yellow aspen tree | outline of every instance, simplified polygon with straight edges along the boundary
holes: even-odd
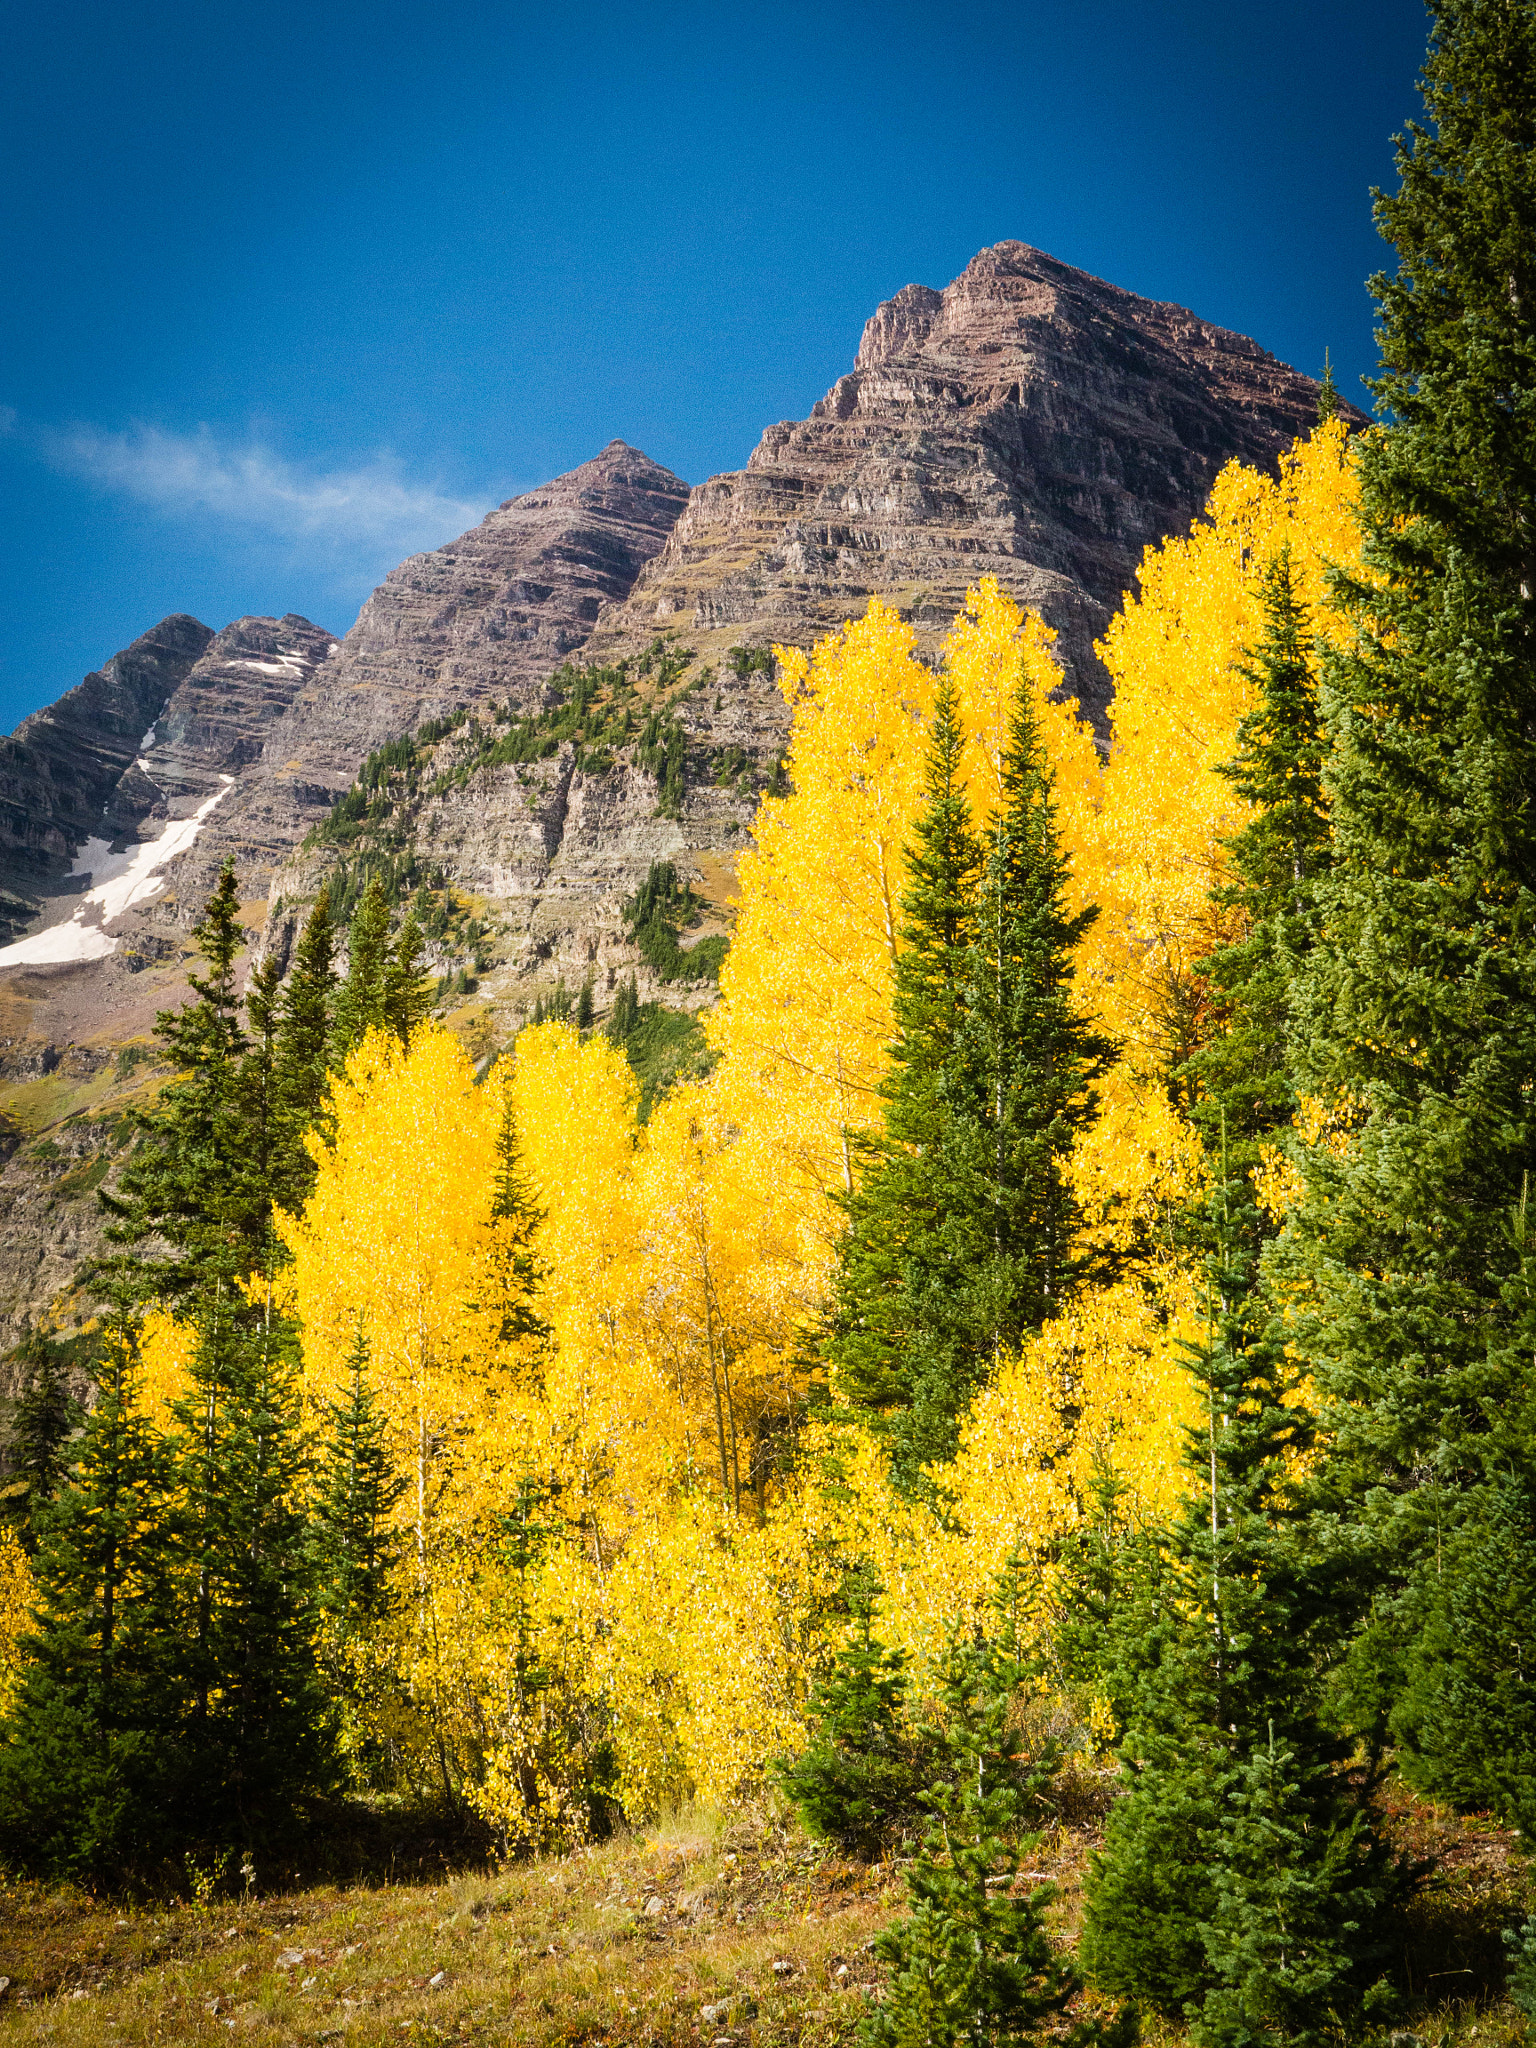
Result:
[[[491,1411],[516,1383],[500,1350],[492,1216],[500,1106],[495,1093],[477,1088],[471,1063],[450,1033],[425,1023],[405,1049],[391,1033],[369,1033],[331,1085],[330,1138],[309,1140],[318,1172],[302,1217],[277,1214],[277,1228],[292,1257],[292,1296],[302,1327],[306,1387],[316,1402],[339,1391],[360,1332],[368,1343],[372,1385],[408,1486],[397,1511],[409,1532],[410,1583],[398,1669],[444,1789],[464,1767],[462,1623],[477,1554],[457,1482],[478,1463],[474,1440]],[[396,1731],[409,1747],[410,1728]]]
[[[991,576],[967,592],[965,604],[943,642],[942,661],[956,688],[962,725],[971,743],[966,760],[966,790],[978,829],[1000,809],[1003,759],[1011,713],[1021,679],[1027,681],[1043,747],[1054,775],[1058,827],[1064,848],[1073,856],[1068,905],[1074,914],[1095,899],[1086,892],[1080,849],[1092,832],[1102,797],[1102,761],[1092,730],[1081,717],[1076,700],[1065,695],[1063,674],[1053,651],[1055,633],[1034,614],[1024,612]]]
[[[815,1585],[817,1563],[794,1495],[773,1504],[763,1525],[742,1521],[716,1498],[682,1496],[637,1526],[607,1585],[607,1625],[601,1633],[596,1662],[613,1714],[621,1796],[626,1810],[639,1818],[688,1795],[722,1807],[760,1786],[771,1757],[798,1745],[813,1664],[816,1616],[826,1589]]]
[[[438,1468],[475,1417],[496,1358],[498,1317],[487,1297],[497,1121],[495,1098],[476,1087],[472,1065],[451,1033],[429,1024],[420,1028],[406,1050],[391,1033],[371,1033],[350,1059],[332,1087],[332,1137],[310,1141],[317,1168],[316,1184],[301,1218],[278,1214],[277,1228],[293,1259],[294,1295],[303,1323],[306,1379],[316,1392],[332,1393],[341,1383],[359,1328],[368,1336],[376,1391],[408,1454],[413,1483],[409,1506],[418,1563],[424,1569]]]
[[[138,1338],[140,1369],[137,1384],[137,1401],[146,1417],[163,1430],[170,1428],[172,1405],[190,1393],[192,1384],[190,1372],[198,1342],[196,1330],[167,1311],[155,1307],[144,1316]]]
[[[777,648],[779,684],[795,714],[789,746],[790,795],[763,801],[754,824],[754,847],[742,857],[736,931],[721,977],[723,1001],[708,1023],[710,1039],[727,1061],[715,1084],[734,1115],[769,1136],[825,1252],[834,1223],[822,1204],[826,1188],[852,1185],[848,1138],[879,1121],[878,1085],[885,1071],[904,847],[921,789],[921,731],[932,704],[933,676],[916,657],[913,629],[876,600],[862,617],[818,643],[811,657],[793,648]]]
[[[1211,898],[1227,871],[1223,841],[1246,822],[1247,808],[1218,767],[1233,755],[1238,721],[1251,706],[1246,657],[1262,627],[1260,596],[1265,565],[1285,545],[1320,632],[1341,630],[1327,600],[1327,568],[1360,564],[1354,464],[1346,431],[1336,422],[1321,427],[1282,456],[1274,477],[1234,462],[1219,475],[1206,511],[1189,534],[1147,549],[1138,580],[1098,649],[1115,682],[1110,745],[1097,802],[1073,812],[1070,838],[1078,884],[1102,909],[1082,948],[1082,980],[1123,1054],[1102,1088],[1103,1114],[1074,1161],[1079,1198],[1119,1248],[1154,1246],[1154,1261],[1171,1285],[1179,1262],[1170,1236],[1174,1214],[1198,1184],[1204,1166],[1197,1136],[1170,1100],[1165,1077],[1199,1039],[1208,997],[1198,965],[1216,942],[1230,936]]]
[[[1341,630],[1326,599],[1328,565],[1359,566],[1355,473],[1345,429],[1334,421],[1292,447],[1272,477],[1233,462],[1216,480],[1206,515],[1189,533],[1148,550],[1138,574],[1139,589],[1112,622],[1098,650],[1115,683],[1110,751],[1104,774],[1097,849],[1084,847],[1104,915],[1090,940],[1105,984],[1106,1020],[1149,1065],[1167,1060],[1197,962],[1216,936],[1210,893],[1226,872],[1222,843],[1246,821],[1246,806],[1216,767],[1232,757],[1238,721],[1252,705],[1245,658],[1262,631],[1260,596],[1265,565],[1287,544],[1300,590],[1321,632]]]
[[[36,1595],[30,1563],[15,1530],[7,1524],[0,1527],[0,1717],[6,1713],[26,1663],[24,1642],[32,1627],[32,1609]]]
[[[689,1471],[699,1470],[698,1440],[713,1438],[719,1495],[739,1515],[746,1495],[761,1522],[777,1453],[803,1404],[806,1388],[796,1360],[798,1329],[814,1305],[787,1191],[774,1187],[771,1157],[758,1130],[744,1129],[726,1114],[714,1088],[708,1084],[678,1091],[653,1115],[636,1186],[649,1279],[640,1312],[652,1351],[666,1360],[680,1409],[689,1420]]]
[[[583,1520],[598,1571],[623,1536],[629,1500],[647,1498],[688,1461],[688,1431],[664,1366],[647,1342],[642,1307],[651,1282],[636,1175],[643,1170],[650,1135],[635,1122],[637,1087],[627,1061],[607,1040],[554,1022],[520,1033],[508,1077],[531,1190],[546,1213],[539,1240],[549,1270],[542,1306],[553,1333],[545,1374],[545,1455],[557,1462],[573,1513]]]

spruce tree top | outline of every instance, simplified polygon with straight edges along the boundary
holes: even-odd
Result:
[[[1381,309],[1381,374],[1371,385],[1395,430],[1371,438],[1366,453],[1366,481],[1413,521],[1428,518],[1458,551],[1528,608],[1536,601],[1536,107],[1536,9],[1529,0],[1435,0],[1430,49],[1421,83],[1431,128],[1413,122],[1397,141],[1398,192],[1374,194],[1377,227],[1397,251],[1398,269],[1370,280]],[[1401,575],[1426,568],[1426,536],[1411,523],[1406,531],[1380,526],[1373,537]]]
[[[1339,415],[1341,402],[1333,375],[1329,353],[1325,350],[1324,376],[1319,386],[1317,405],[1318,423],[1324,426]]]
[[[952,1051],[964,1014],[963,1000],[976,917],[975,896],[982,862],[962,781],[964,741],[954,684],[947,676],[940,681],[927,749],[925,806],[916,821],[906,856],[907,886],[902,902],[902,942],[895,970],[894,1010],[898,1029],[891,1056],[896,1067],[890,1093],[898,1101],[903,1091],[903,1069],[935,1073]]]

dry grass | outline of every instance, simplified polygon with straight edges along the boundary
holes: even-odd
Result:
[[[646,1837],[625,1837],[573,1856],[416,1886],[322,1888],[240,1904],[214,1902],[139,1910],[19,1885],[0,1894],[0,1970],[12,1980],[0,2003],[0,2037],[8,2043],[216,2042],[233,2035],[254,2044],[447,2042],[566,2043],[829,2043],[849,2040],[878,1970],[866,1946],[903,1897],[898,1871],[830,1858],[778,1822],[722,1830],[706,1817],[683,1815]]]
[[[809,1842],[781,1813],[766,1810],[728,1823],[687,1810],[643,1836],[624,1836],[572,1856],[415,1884],[327,1886],[248,1900],[133,1907],[20,1884],[0,1891],[0,2048],[44,2042],[128,2048],[128,2044],[250,2041],[252,2048],[415,2043],[612,2044],[612,2048],[728,2043],[735,2048],[826,2048],[851,2041],[883,1974],[868,1945],[905,1904],[901,1866],[853,1864]],[[1394,1799],[1394,1833],[1441,1858],[1441,1875],[1422,1903],[1403,1961],[1419,1998],[1392,2036],[1398,2048],[1514,2048],[1529,2031],[1498,1991],[1498,1928],[1524,1913],[1524,1872],[1509,1863],[1510,1838],[1478,1823],[1456,1822],[1405,1796]],[[1061,1888],[1051,1915],[1066,1939],[1076,1932],[1083,1876],[1097,1827],[1062,1826],[1029,1857],[1022,1884],[1047,1876]],[[1150,2023],[1147,2048],[1183,2048],[1181,2031]]]

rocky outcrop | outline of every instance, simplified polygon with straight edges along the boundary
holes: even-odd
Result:
[[[183,664],[159,659],[150,671],[157,695],[145,723],[138,723],[147,683],[117,708],[115,735],[102,721],[105,736],[81,756],[97,778],[85,782],[91,799],[66,816],[56,809],[53,828],[60,837],[51,875],[37,883],[27,907],[37,922],[23,947],[0,949],[0,971],[115,959],[119,970],[179,951],[154,929],[189,926],[221,858],[202,845],[207,818],[260,755],[267,735],[337,644],[333,636],[295,614],[282,619],[244,618],[215,635],[190,620],[174,621],[173,647],[199,653]],[[117,944],[62,937],[67,927],[105,927]],[[253,847],[236,856],[245,886],[259,885]],[[104,1012],[114,1013],[113,973],[105,972],[98,991]],[[127,762],[99,802],[105,774],[126,752]],[[121,737],[124,726],[134,726],[131,744]]]
[[[118,784],[104,814],[120,834],[136,832],[149,820],[176,816],[212,792],[221,777],[237,777],[260,757],[270,733],[320,666],[330,660],[338,643],[333,635],[295,613],[280,619],[246,616],[210,637],[202,654],[160,710],[136,758]]]
[[[190,848],[175,861],[175,884],[141,912],[141,923],[186,927],[227,856],[235,857],[244,899],[264,897],[272,866],[289,851],[293,834],[281,826],[265,835],[246,826],[232,836],[215,832],[224,812],[250,786],[274,735],[284,729],[296,705],[326,685],[340,644],[332,634],[293,613],[279,619],[247,616],[217,634],[157,720],[154,736],[116,791],[107,816],[120,833],[147,839],[163,821],[185,817],[230,785]]]
[[[439,550],[407,560],[368,600],[346,640],[333,688],[359,693],[341,720],[350,731],[361,715],[377,726],[381,738],[399,729],[402,715],[416,721],[468,704],[537,693],[557,665],[584,645],[605,603],[621,602],[665,541],[688,499],[688,485],[639,451],[615,439],[598,456],[556,480],[504,503],[467,534]]]
[[[464,706],[536,701],[552,670],[584,645],[603,604],[623,600],[646,562],[658,551],[687,500],[688,486],[650,458],[616,439],[592,460],[550,483],[505,503],[455,542],[404,562],[370,597],[322,678],[301,690],[205,840],[207,859],[253,847],[263,871],[329,809],[373,747]]]
[[[1187,528],[1228,459],[1264,464],[1316,419],[1316,385],[1244,337],[1103,282],[1016,241],[985,250],[943,292],[910,284],[868,320],[855,365],[802,420],[768,428],[744,470],[714,477],[696,488],[670,539],[623,604],[606,613],[591,644],[595,655],[635,646],[660,625],[680,625],[705,654],[738,642],[807,644],[880,596],[911,616],[929,646],[947,629],[968,584],[989,573],[1057,628],[1073,685],[1087,706],[1102,714],[1108,684],[1090,646],[1129,587],[1145,546]]]
[[[40,893],[66,875],[75,850],[89,837],[102,834],[104,813],[141,750],[146,733],[214,637],[211,629],[186,614],[169,616],[48,707],[30,716],[0,746],[0,941],[29,921],[40,909]]]

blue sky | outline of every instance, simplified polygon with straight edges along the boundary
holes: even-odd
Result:
[[[1414,111],[1427,22],[1416,0],[1322,6],[1034,0],[1018,4],[562,4],[181,0],[60,0],[8,14],[0,125],[0,731],[174,609],[220,627],[241,613],[298,611],[339,632],[386,569],[621,435],[692,481],[744,462],[765,423],[800,416],[850,363],[868,312],[907,281],[943,286],[981,246],[1014,236],[1136,292],[1184,303],[1316,375],[1328,346],[1346,394],[1373,362],[1367,274],[1381,264],[1367,188],[1391,181],[1390,137]]]

